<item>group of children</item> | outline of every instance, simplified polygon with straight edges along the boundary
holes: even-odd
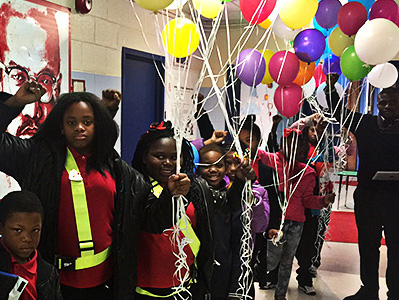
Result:
[[[260,131],[251,119],[243,123],[239,136],[243,148],[249,148],[248,158],[240,159],[234,144],[217,144],[224,139],[225,133],[216,132],[212,138],[204,143],[194,143],[199,153],[199,163],[195,167],[192,146],[183,138],[180,159],[171,122],[154,123],[140,138],[135,151],[131,166],[125,163],[113,149],[117,136],[117,128],[110,115],[97,97],[88,93],[63,94],[35,136],[24,141],[5,132],[7,126],[26,104],[39,100],[44,90],[34,82],[26,82],[15,95],[1,94],[0,109],[0,170],[13,176],[20,184],[22,191],[10,193],[0,203],[0,222],[1,246],[0,271],[15,274],[27,280],[25,289],[20,299],[211,299],[243,299],[243,293],[241,247],[244,230],[241,220],[242,211],[249,207],[242,206],[243,189],[248,182],[252,185],[251,220],[250,225],[252,236],[250,246],[256,248],[256,238],[264,233],[272,216],[269,206],[270,195],[283,195],[288,203],[283,228],[269,228],[269,237],[283,237],[275,299],[285,299],[294,256],[300,239],[305,217],[304,208],[323,208],[334,201],[334,195],[318,196],[313,194],[317,173],[310,167],[300,162],[300,154],[309,150],[300,130],[286,130],[281,142],[282,150],[276,153],[260,151]],[[264,183],[265,175],[275,169],[279,184]],[[183,212],[177,220],[175,212],[178,206]],[[254,297],[253,285],[248,295]]]

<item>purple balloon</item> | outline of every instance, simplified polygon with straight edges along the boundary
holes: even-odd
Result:
[[[393,22],[395,22],[396,19],[398,15],[398,6],[395,1],[391,0],[377,0],[372,6],[370,10],[369,18],[370,20],[378,18],[384,18],[389,20]]]
[[[323,65],[323,73],[327,75],[327,74],[331,73],[335,73],[340,75],[342,72],[340,66],[340,57],[336,56],[333,54],[329,54],[327,58],[324,60]]]
[[[313,62],[319,59],[324,52],[326,45],[325,38],[323,34],[319,30],[315,29],[305,29],[296,36],[294,40],[294,48],[296,56],[302,61],[307,62]]]
[[[337,24],[337,20],[338,12],[342,5],[339,0],[321,0],[319,3],[318,9],[315,16],[317,23],[322,27],[326,29],[332,28],[333,27]]]
[[[246,49],[240,52],[235,62],[237,68],[236,73],[239,79],[247,85],[250,86],[255,86],[260,84],[265,74],[266,68],[266,64],[265,60],[261,54],[261,53],[256,50],[252,49]]]

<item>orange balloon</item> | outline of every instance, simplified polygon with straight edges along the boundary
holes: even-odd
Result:
[[[300,63],[300,69],[297,76],[293,82],[294,83],[300,86],[304,85],[304,84],[308,83],[313,76],[315,71],[315,62],[309,63],[301,61],[299,61]]]

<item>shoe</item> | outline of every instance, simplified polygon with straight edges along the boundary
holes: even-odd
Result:
[[[277,297],[275,295],[274,300],[286,300],[288,299],[284,296],[281,296]]]
[[[361,287],[357,293],[353,295],[345,297],[344,300],[379,300],[378,294],[377,296],[373,296],[363,287],[365,286],[361,286]]]
[[[308,286],[304,285],[304,286],[299,285],[298,288],[306,294],[309,295],[316,295],[316,292],[313,286]]]
[[[276,288],[277,284],[275,283],[270,282],[266,282],[266,284],[264,285],[259,285],[259,288],[263,290],[267,290],[271,289]]]

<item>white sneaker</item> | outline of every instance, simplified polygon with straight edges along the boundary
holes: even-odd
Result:
[[[313,286],[300,286],[299,284],[298,288],[306,294],[309,295],[316,295],[316,292]]]

